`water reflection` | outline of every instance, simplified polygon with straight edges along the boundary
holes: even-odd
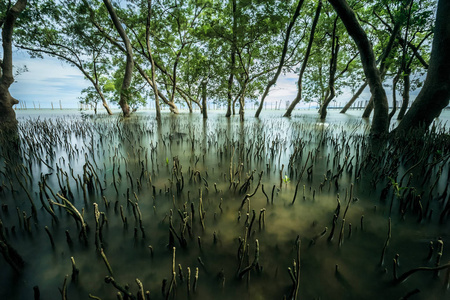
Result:
[[[0,260],[1,299],[29,299],[36,285],[45,299],[60,299],[57,289],[62,287],[65,275],[72,273],[71,256],[80,271],[78,281],[68,284],[68,298],[86,298],[89,293],[107,300],[115,298],[118,290],[103,280],[109,272],[94,243],[97,235],[93,204],[97,203],[102,216],[101,245],[113,270],[115,281],[124,287],[127,283],[135,296],[138,290],[135,279],[139,278],[153,299],[186,299],[188,294],[195,299],[278,299],[291,296],[293,284],[287,268],[300,265],[300,281],[299,298],[358,299],[400,298],[416,288],[421,289],[416,299],[447,298],[445,270],[438,277],[425,273],[417,273],[400,285],[393,285],[392,258],[400,253],[400,273],[419,266],[434,266],[438,255],[435,247],[430,261],[426,261],[430,240],[436,247],[438,236],[448,243],[448,215],[440,223],[440,217],[449,201],[445,183],[448,178],[448,161],[424,150],[417,155],[411,152],[400,153],[394,145],[382,144],[375,151],[367,136],[368,124],[355,117],[330,113],[326,123],[318,123],[316,113],[288,119],[266,115],[257,120],[250,118],[243,123],[238,117],[226,118],[211,113],[206,121],[199,114],[165,115],[159,125],[151,114],[139,113],[127,120],[114,117],[80,117],[76,115],[62,117],[25,117],[20,120],[22,142],[19,163],[9,164],[8,156],[3,155],[0,177],[4,187],[0,195],[3,208],[0,214],[6,238],[27,262],[22,275],[16,275],[4,259]],[[50,192],[64,194],[83,216],[89,227],[87,246],[80,235],[81,225],[63,208],[52,205],[59,222],[53,220],[40,201],[40,174],[46,174],[45,200],[62,202]],[[391,217],[392,235],[385,253],[384,265],[380,265],[380,256],[387,237],[389,216]],[[24,222],[31,214],[31,205],[24,189],[29,191],[38,209],[28,228]],[[238,275],[255,260],[256,252],[259,256],[258,264],[240,280]],[[169,288],[173,278],[173,247],[175,247],[176,292]],[[409,170],[425,153],[430,164]],[[297,260],[296,238],[301,239],[300,264]],[[56,244],[51,246],[45,227],[49,229]],[[194,287],[196,267],[199,271],[196,293]],[[442,264],[448,261],[448,251],[443,251]],[[66,230],[73,240],[73,246],[68,245]],[[420,175],[430,169],[429,179]],[[188,268],[192,272],[188,289]],[[73,198],[67,191],[70,186]]]

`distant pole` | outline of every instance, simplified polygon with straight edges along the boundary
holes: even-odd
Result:
[[[61,111],[62,109],[62,105],[61,100],[59,100],[60,108]]]
[[[53,102],[51,102],[52,110],[54,109],[53,104]]]

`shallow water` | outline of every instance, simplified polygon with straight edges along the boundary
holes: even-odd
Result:
[[[118,291],[111,283],[105,283],[104,278],[110,274],[95,244],[96,234],[94,202],[106,219],[101,232],[101,245],[111,266],[115,281],[122,286],[128,285],[135,296],[138,292],[137,277],[153,299],[187,299],[187,266],[191,271],[189,297],[193,299],[281,299],[290,297],[294,286],[288,271],[297,259],[297,238],[300,242],[300,278],[298,298],[317,299],[397,299],[417,289],[414,299],[443,299],[449,297],[447,270],[416,273],[400,284],[393,284],[393,257],[399,253],[398,275],[418,266],[435,267],[439,237],[445,243],[440,265],[448,263],[449,215],[439,218],[449,200],[446,191],[449,174],[448,159],[439,163],[439,158],[448,154],[449,143],[432,146],[417,145],[418,155],[388,145],[381,159],[367,138],[368,125],[360,120],[356,112],[346,115],[330,113],[326,123],[317,122],[317,114],[309,112],[286,119],[277,114],[265,115],[258,121],[250,117],[242,124],[236,116],[229,119],[213,112],[206,122],[197,114],[163,115],[162,125],[156,124],[152,113],[142,111],[124,122],[117,117],[81,115],[77,112],[60,111],[41,113],[19,112],[21,147],[15,160],[3,150],[0,201],[3,208],[0,213],[8,243],[15,248],[26,262],[21,274],[17,275],[4,259],[0,259],[0,299],[31,299],[34,286],[38,286],[42,299],[61,299],[60,291],[67,273],[67,299],[87,299],[89,294],[105,299],[115,299]],[[89,228],[86,242],[80,234],[81,226],[64,208],[53,205],[58,222],[41,205],[39,183],[45,173],[47,185],[56,193],[64,193],[82,215]],[[172,279],[173,245],[176,249],[176,288],[167,293]],[[257,239],[259,246],[259,263],[239,279],[238,273],[254,262]],[[381,197],[390,177],[401,185],[398,196],[390,186],[385,197]],[[391,237],[385,251],[384,263],[380,265],[381,253],[387,237],[389,217],[391,221]],[[421,157],[427,163],[438,162],[433,168],[411,168]],[[341,204],[332,240],[331,235],[338,197]],[[31,205],[24,188],[28,190],[37,208],[37,215],[32,217]],[[78,279],[72,281],[72,256],[80,273]],[[408,205],[400,206],[401,199],[421,192]],[[238,259],[240,240],[248,251]],[[434,244],[431,260],[426,260],[430,241]],[[193,287],[196,267],[199,271],[196,292]],[[61,201],[46,188],[47,196],[53,201]],[[45,226],[51,231],[55,246],[51,245]],[[66,241],[66,230],[71,235],[73,246]],[[204,230],[201,225],[200,205],[204,214]],[[127,221],[125,226],[120,211],[121,205]],[[178,264],[182,266],[183,280],[178,273]],[[24,211],[30,226],[24,225]],[[167,283],[163,294],[162,283],[165,278]],[[169,239],[171,222],[173,241]],[[139,220],[139,210],[142,216],[142,229]],[[85,182],[85,194],[80,182]],[[92,190],[87,189],[92,179]],[[253,196],[244,201],[246,194]]]

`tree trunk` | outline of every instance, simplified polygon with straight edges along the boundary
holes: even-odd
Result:
[[[376,61],[371,44],[368,39],[366,34],[357,19],[356,15],[345,0],[329,0],[343,22],[349,34],[355,42],[359,50],[362,64],[363,66],[365,75],[368,81],[369,86],[374,99],[375,107],[374,117],[371,128],[371,134],[375,136],[383,135],[387,133],[389,124],[388,115],[388,105],[386,93],[382,85],[380,73],[376,65]]]
[[[388,43],[381,59],[380,68],[379,70],[381,81],[382,82],[385,76],[385,74],[390,63],[389,63],[387,59],[388,59],[393,48],[393,47],[398,35],[399,35],[403,19],[399,17],[395,24],[390,37]],[[369,118],[371,113],[374,108],[374,102],[373,95],[365,109],[364,114],[363,112],[362,118]],[[387,109],[389,109],[388,106]],[[388,125],[389,127],[389,122]]]
[[[230,73],[228,81],[227,92],[227,108],[226,117],[230,117],[232,112],[232,103],[233,105],[233,115],[234,113],[234,104],[232,98],[232,91],[234,76],[236,56],[236,38],[237,24],[236,15],[237,5],[236,0],[232,0],[232,5],[233,27],[232,32],[233,38],[232,36],[231,55],[231,60]]]
[[[341,113],[346,113],[346,112],[358,98],[367,86],[368,84],[367,79],[356,92],[350,100],[344,107],[340,112]]]
[[[339,51],[339,39],[336,35],[336,27],[338,18],[336,17],[333,28],[332,39],[331,55],[330,62],[329,76],[328,91],[327,95],[319,109],[320,119],[325,121],[327,114],[327,108],[329,104],[334,98],[336,94],[334,84],[335,86],[335,78],[337,67],[337,58]]]
[[[410,96],[409,98],[410,84],[410,71],[412,70],[407,70],[405,75],[404,78],[404,83],[402,97],[402,104],[401,108],[397,117],[397,120],[402,120],[405,114],[409,104]]]
[[[303,4],[304,0],[299,0],[295,11],[291,21],[290,22],[287,29],[280,61],[278,67],[278,68],[273,78],[269,81],[263,94],[258,108],[255,114],[255,117],[258,118],[263,108],[264,102],[265,99],[268,94],[270,89],[276,82],[278,78],[281,73],[284,62],[288,48],[289,41],[292,28],[294,25],[300,13],[300,10]]]
[[[373,94],[370,98],[370,99],[364,110],[363,115],[362,113],[362,118],[369,118],[372,111],[374,107],[373,96]]]
[[[146,81],[154,91],[156,93],[157,91],[159,98],[161,98],[162,99],[164,103],[168,105],[171,112],[175,114],[178,114],[179,112],[177,107],[175,103],[169,101],[166,97],[159,89],[155,89],[153,83],[153,82],[148,76],[144,70],[137,64],[135,64],[135,66],[139,73]]]
[[[322,6],[322,2],[323,1],[319,0],[318,6],[317,6],[312,26],[309,38],[309,40],[307,48],[299,76],[298,85],[298,90],[297,94],[295,98],[290,105],[284,115],[284,117],[290,117],[296,105],[300,102],[301,98],[302,88],[302,80],[310,54],[313,41],[314,37],[315,30],[319,19],[320,13]]]
[[[389,123],[392,119],[392,118],[396,112],[397,108],[396,93],[396,87],[401,74],[401,68],[400,70],[395,77],[394,77],[392,86],[393,106],[392,110],[389,114]]]
[[[161,122],[161,112],[159,100],[157,84],[156,83],[155,64],[150,45],[150,31],[152,8],[152,2],[153,1],[149,0],[147,1],[147,5],[148,13],[147,11],[146,30],[146,46],[148,54],[151,64],[151,79],[153,84],[153,88],[155,96],[155,102],[156,118],[157,122]]]
[[[107,103],[106,99],[104,95],[101,90],[100,86],[95,82],[93,82],[95,89],[100,97],[102,102],[103,107],[104,107],[108,114],[108,115],[112,115],[113,114]]]
[[[190,101],[186,101],[186,102],[188,106],[189,113],[192,114],[193,113],[193,109],[192,104]]]
[[[239,102],[240,106],[239,111],[240,121],[242,122],[244,121],[245,107],[245,101],[244,94],[242,94],[239,98]]]
[[[439,0],[438,5],[435,24],[434,36],[428,72],[423,86],[419,94],[395,131],[397,135],[401,135],[413,129],[427,129],[435,118],[439,116],[442,110],[449,104],[450,94],[450,23],[447,21],[450,14],[450,1]]]
[[[129,96],[128,90],[131,84],[133,72],[134,64],[133,58],[132,47],[129,39],[110,1],[111,0],[103,0],[115,27],[122,39],[125,45],[126,51],[126,63],[125,72],[120,93],[120,97],[119,104],[122,110],[124,117],[130,117],[130,109],[128,104],[128,100]]]
[[[208,81],[204,80],[202,82],[202,114],[204,119],[206,119],[208,118],[207,111],[207,82]]]
[[[0,129],[6,133],[5,137],[13,139],[17,136],[17,122],[15,112],[12,106],[19,103],[19,101],[10,95],[9,88],[14,81],[13,73],[12,52],[12,39],[14,26],[17,18],[25,8],[27,4],[27,0],[18,0],[7,12],[3,25],[2,34],[3,58],[0,65],[1,70],[0,75]]]
[[[239,111],[240,121],[242,122],[244,121],[245,109],[245,95],[247,87],[247,80],[245,80],[242,90],[239,97]]]

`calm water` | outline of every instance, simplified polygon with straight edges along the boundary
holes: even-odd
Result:
[[[367,138],[368,125],[359,118],[359,110],[343,115],[331,111],[326,123],[319,123],[315,112],[307,111],[289,119],[281,118],[281,113],[266,114],[259,121],[250,116],[243,125],[237,116],[226,120],[221,113],[212,113],[206,122],[197,114],[163,115],[162,126],[156,123],[152,112],[142,111],[123,122],[120,118],[56,111],[19,111],[21,146],[14,159],[3,152],[0,177],[2,183],[0,216],[8,243],[24,258],[25,266],[18,276],[4,259],[0,259],[0,299],[33,299],[33,286],[38,286],[42,299],[61,299],[60,290],[67,274],[67,299],[87,299],[90,294],[105,299],[116,299],[118,290],[103,279],[110,274],[96,246],[96,224],[94,203],[98,204],[102,226],[99,245],[110,263],[115,281],[136,296],[139,289],[135,279],[139,279],[152,299],[188,299],[187,267],[191,270],[189,299],[277,299],[290,298],[294,285],[288,271],[297,265],[297,240],[301,241],[298,299],[397,299],[417,289],[414,299],[444,299],[449,297],[447,269],[439,272],[417,272],[400,285],[393,282],[393,258],[399,253],[397,275],[418,267],[434,267],[438,256],[438,238],[445,244],[440,265],[449,263],[449,216],[439,219],[449,200],[446,188],[449,179],[448,142],[441,147],[417,145],[418,156],[393,146],[374,151]],[[82,226],[63,207],[53,204],[56,222],[41,204],[39,184],[44,178],[48,187],[43,188],[44,205],[48,206],[47,198],[62,205],[62,200],[56,194],[64,194],[83,217],[88,227],[86,240],[82,237]],[[75,260],[79,273],[78,280],[71,281],[71,256]],[[176,250],[175,263],[176,283],[168,293],[173,277],[173,246]],[[391,224],[391,235],[381,264],[381,257],[388,233],[389,217]],[[26,188],[38,210],[34,217]],[[196,292],[194,286],[196,267],[199,271]],[[45,229],[46,225],[54,240],[53,247]],[[446,111],[440,119],[444,122],[449,118]],[[434,248],[428,261],[430,241]],[[74,243],[67,243],[66,230]],[[336,213],[335,228],[332,236],[333,220]],[[257,242],[259,259],[255,260]],[[250,272],[241,273],[250,266]],[[419,161],[424,162],[411,169]]]

